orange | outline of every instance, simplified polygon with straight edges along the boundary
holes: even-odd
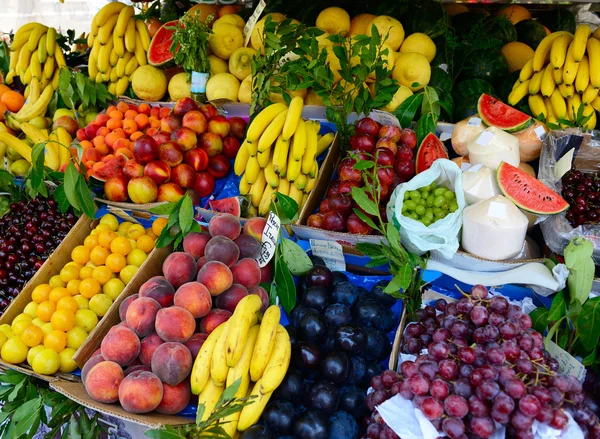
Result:
[[[63,297],[70,297],[71,293],[65,288],[61,287],[53,289],[50,293],[49,298],[50,301],[55,303]]]
[[[145,134],[149,136],[153,136],[158,132],[159,128],[157,127],[151,127],[146,130]]]
[[[105,114],[108,115],[113,111],[117,109],[115,105],[110,105],[107,109]]]
[[[153,228],[149,228],[147,229],[146,230],[146,235],[150,237],[154,240],[155,240],[159,237],[155,235],[152,229]]]
[[[120,111],[118,110],[114,110],[109,113],[108,114],[111,119],[115,119],[122,120],[123,118],[123,113]]]
[[[115,158],[116,157],[112,154],[109,154],[102,158],[102,163],[107,163],[111,160]]]
[[[59,275],[54,275],[56,276],[52,276],[49,281],[49,284],[51,288],[61,287],[65,287],[66,285],[66,283],[62,281]]]
[[[116,238],[111,242],[110,249],[113,254],[116,253],[125,256],[131,252],[132,248],[131,244],[126,237],[121,236]]]
[[[52,330],[49,334],[45,336],[44,341],[44,346],[49,349],[52,349],[58,353],[65,349],[67,340],[66,333],[60,330]]]
[[[74,313],[66,309],[57,309],[54,313],[51,318],[51,323],[54,329],[57,329],[63,331],[67,331],[71,329],[75,324],[75,317]]]
[[[66,289],[72,297],[73,296],[79,294],[79,286],[81,281],[78,279],[74,279],[69,281],[66,287]],[[80,270],[80,279],[82,270],[86,269],[87,270],[92,270],[88,267],[82,267]]]
[[[120,111],[122,113],[124,113],[129,110],[129,105],[126,103],[122,101],[119,101],[116,106],[116,109]]]
[[[49,322],[53,313],[55,312],[56,308],[56,303],[49,301],[45,301],[40,303],[36,311],[36,317],[45,322]]]
[[[65,283],[73,279],[77,279],[79,276],[79,268],[73,265],[67,265],[61,270],[60,275],[60,279]]]
[[[113,253],[107,257],[106,265],[113,273],[117,273],[121,271],[127,264],[126,258],[122,255],[117,253]]]
[[[7,110],[7,108],[5,104],[1,102],[0,103],[0,121],[4,121],[4,114]]]
[[[98,163],[94,163],[93,167],[92,165],[92,170],[96,172],[100,170],[100,169],[104,167],[104,162],[96,162]]]
[[[113,240],[117,237],[117,234],[113,231],[111,229],[111,231],[99,233],[99,244],[103,247],[107,249],[110,249],[110,245]]]
[[[150,115],[149,120],[150,127],[155,128],[159,128],[161,124],[161,120],[157,117],[151,116]]]
[[[146,253],[149,253],[154,247],[154,239],[151,237],[147,235],[142,235],[137,239],[136,244],[138,249],[140,249]]]
[[[171,109],[167,107],[164,107],[160,108],[159,114],[161,120],[171,113]]]
[[[118,128],[121,128],[123,124],[122,120],[120,119],[119,119],[112,118],[107,121],[107,125],[106,125],[110,130],[114,130]]]
[[[97,132],[96,136],[101,136],[103,137],[110,133],[111,131],[109,128],[105,127],[101,127]]]
[[[226,5],[219,8],[218,15],[219,18],[225,15],[231,14],[235,14],[240,11],[240,7],[237,6],[239,5]]]
[[[4,92],[0,98],[0,102],[1,102],[12,112],[18,112],[23,106],[25,102],[24,96],[19,93],[15,91],[11,90]]]
[[[146,115],[150,115],[151,109],[150,105],[146,103],[143,103],[138,106],[138,112]]]
[[[94,235],[90,235],[86,237],[84,241],[84,246],[91,250],[98,245],[98,236]]]
[[[117,138],[112,147],[113,147],[113,150],[116,151],[121,148],[125,148],[128,149],[129,147],[129,143],[130,143],[129,139],[125,139],[118,137],[120,138]]]
[[[130,135],[130,139],[133,143],[134,142],[140,137],[143,135],[144,135],[144,133],[140,131],[136,131]]]
[[[138,114],[138,112],[130,109],[131,110],[127,110],[124,114],[124,119],[126,120],[128,119],[133,120]]]
[[[168,219],[163,217],[158,217],[152,224],[152,231],[156,236],[160,236],[161,233],[164,228],[167,224],[168,223]]]
[[[128,229],[127,234],[127,238],[133,239],[136,240],[145,233],[145,231],[144,227],[139,224],[134,224]]]
[[[50,285],[46,284],[41,284],[37,286],[36,286],[32,292],[31,296],[33,301],[39,304],[43,302],[48,300],[50,292],[51,292],[52,288]]]
[[[64,309],[73,313],[73,314],[77,311],[78,307],[78,304],[76,300],[72,297],[64,297],[58,300],[56,307],[58,311],[59,310]]]
[[[73,261],[83,265],[87,263],[90,259],[90,248],[84,245],[79,245],[74,248],[71,253],[71,257]]]
[[[8,86],[4,84],[0,84],[0,98],[1,100],[1,96],[6,92],[12,90]]]
[[[85,279],[90,278],[92,277],[93,269],[95,267],[92,267],[87,265],[81,269],[80,270],[79,278],[82,280]],[[96,264],[91,263],[95,266],[98,264]],[[67,288],[68,290],[68,285]]]
[[[93,279],[94,279],[100,283],[100,285],[104,285],[107,282],[112,278],[112,273],[111,269],[104,265],[102,265],[95,268],[94,267],[93,275]]]
[[[21,339],[28,347],[32,347],[40,345],[42,343],[44,336],[41,328],[37,326],[32,324],[25,329],[21,335]]]
[[[138,130],[138,127],[136,123],[133,119],[126,119],[123,123],[123,129],[127,135],[130,135]]]
[[[88,299],[99,293],[101,290],[101,282],[95,278],[88,278],[81,281],[79,292],[84,298]],[[94,271],[98,269],[94,269]]]

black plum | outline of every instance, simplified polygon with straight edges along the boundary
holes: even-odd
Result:
[[[384,315],[385,309],[380,303],[373,299],[363,299],[365,300],[360,300],[354,308],[354,317],[358,324],[365,327],[377,326],[383,315]]]
[[[311,406],[316,409],[329,413],[332,413],[336,411],[338,407],[340,398],[338,388],[333,383],[326,381],[320,381],[322,382],[317,382],[312,385],[309,391],[308,396]]]
[[[240,439],[275,439],[275,437],[271,431],[266,427],[262,425],[255,425],[250,427],[241,434]]]
[[[356,439],[358,436],[358,426],[355,419],[350,414],[343,411],[339,411],[330,416],[330,432],[329,439]]]
[[[366,409],[365,399],[366,399],[366,391],[356,386],[345,386],[340,391],[340,399],[339,408],[349,413],[356,418],[360,418],[364,413]]]
[[[350,370],[350,361],[348,355],[344,352],[335,350],[325,355],[321,364],[321,376],[326,380],[335,383],[340,383],[346,380]]]
[[[359,383],[363,382],[365,376],[367,371],[368,362],[363,357],[357,356],[353,356],[355,357],[351,357],[351,371],[349,377],[349,383],[359,384]]]
[[[296,328],[297,328],[300,320],[304,315],[306,312],[308,308],[307,308],[300,304],[297,304],[294,308],[290,314],[290,321],[292,325]]]
[[[308,274],[306,278],[307,286],[309,287],[314,286],[318,286],[330,289],[333,284],[333,277],[331,271],[327,267],[318,265],[314,267]]]
[[[267,427],[277,435],[286,435],[292,433],[294,418],[294,404],[288,401],[273,401],[268,404],[263,414],[263,418],[265,421]]]
[[[298,342],[294,348],[292,357],[295,365],[299,370],[310,369],[318,369],[321,358],[321,353],[319,347],[314,343],[306,341]]]
[[[366,328],[365,332],[367,336],[367,345],[364,354],[365,358],[369,360],[381,360],[386,358],[389,354],[391,350],[391,344],[385,333],[375,328]]]
[[[298,323],[298,335],[299,339],[311,341],[319,341],[325,337],[327,333],[327,327],[323,315],[316,310],[308,308]]]
[[[349,282],[341,282],[333,288],[333,292],[332,295],[334,302],[343,304],[351,308],[353,307],[358,299],[358,293],[353,285]]]
[[[385,307],[388,308],[392,307],[396,303],[396,299],[389,295],[384,292],[384,288],[385,289],[389,283],[388,281],[380,281],[375,284],[371,290],[371,297],[373,298]]]
[[[335,286],[340,283],[349,281],[348,280],[348,278],[343,272],[336,271],[332,272],[333,280],[333,285]]]
[[[351,323],[352,319],[352,314],[350,309],[345,305],[338,303],[334,303],[336,304],[329,305],[325,311],[325,318],[327,325],[331,328],[336,328]]]
[[[365,348],[367,339],[365,331],[360,326],[350,325],[346,325],[337,329],[335,336],[336,346],[345,351],[351,354],[360,354]]]
[[[275,394],[276,398],[293,402],[298,399],[302,396],[303,384],[304,379],[303,374],[299,370],[294,368],[290,368],[287,372],[285,378],[277,389]]]
[[[329,423],[328,416],[324,413],[314,410],[308,410],[299,416],[294,423],[294,434],[297,438],[310,439],[328,439],[329,435]]]
[[[315,309],[322,312],[326,309],[329,304],[330,297],[329,293],[326,288],[320,287],[308,287],[304,293],[302,299],[302,304],[306,307]]]

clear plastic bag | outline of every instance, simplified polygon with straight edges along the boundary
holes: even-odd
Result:
[[[411,180],[396,187],[387,206],[387,216],[399,229],[402,244],[410,253],[422,254],[428,251],[435,250],[450,260],[459,248],[459,233],[462,226],[462,213],[466,204],[462,187],[462,172],[455,162],[445,159],[437,159],[429,169],[415,176]],[[435,181],[439,185],[447,187],[455,193],[458,206],[456,211],[428,226],[408,217],[402,215],[402,210],[405,192],[419,189],[430,184]]]

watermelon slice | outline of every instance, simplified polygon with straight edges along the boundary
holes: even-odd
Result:
[[[148,64],[158,67],[164,66],[173,60],[174,57],[170,49],[172,42],[172,37],[174,33],[174,29],[167,29],[173,27],[174,27],[178,24],[178,20],[174,20],[166,23],[161,26],[152,39],[147,53]]]
[[[231,197],[218,200],[210,200],[209,203],[210,209],[217,212],[225,213],[229,213],[237,217],[242,216],[243,200],[240,199],[243,197]]]
[[[487,94],[482,94],[479,99],[478,104],[478,113],[481,119],[489,126],[493,126],[508,132],[515,132],[526,128],[533,123],[532,117],[514,108]]]
[[[538,180],[522,170],[502,161],[497,170],[497,182],[502,193],[520,208],[526,211],[540,215],[548,215],[560,213],[568,208],[569,204],[557,193],[553,191]]]
[[[422,141],[418,149],[415,162],[415,170],[416,174],[420,173],[430,168],[434,161],[441,158],[448,159],[449,157],[446,148],[440,139],[434,134],[430,133]]]
[[[88,172],[91,176],[98,180],[106,182],[109,178],[123,174],[123,169],[126,163],[127,163],[127,159],[122,155],[116,157],[111,159],[96,170],[90,169]]]

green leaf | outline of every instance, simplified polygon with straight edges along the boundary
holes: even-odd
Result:
[[[80,174],[78,172],[74,164],[73,163],[69,163],[66,168],[65,172],[64,183],[64,188],[66,196],[69,202],[74,209],[78,210],[82,210],[79,204],[77,194],[77,181]]]
[[[148,430],[144,432],[145,435],[153,439],[185,439],[186,437],[173,430],[160,430],[156,429],[154,430]]]
[[[36,189],[43,183],[44,171],[44,161],[45,143],[37,143],[32,149],[32,167],[29,176],[31,183],[32,188]]]
[[[283,259],[289,270],[293,275],[300,276],[306,275],[313,267],[312,262],[304,250],[296,243],[288,239],[283,238],[281,247]]]
[[[169,203],[162,204],[153,208],[149,209],[149,212],[155,215],[170,215],[175,209],[177,205],[178,207],[178,202],[167,202]]]
[[[426,113],[419,119],[415,125],[414,129],[417,135],[417,144],[420,144],[427,135],[431,133],[435,134],[438,116],[431,113]]]
[[[292,275],[286,265],[279,260],[276,260],[275,275],[275,280],[277,295],[279,297],[281,304],[288,313],[290,313],[296,304],[296,290]]]
[[[179,212],[179,220],[181,229],[184,236],[191,230],[192,225],[195,221],[194,215],[193,204],[191,199],[188,195],[184,195]]]
[[[81,433],[78,422],[77,422],[76,418],[72,415],[69,420],[68,426],[69,436],[67,436],[71,439],[81,439]]]
[[[297,218],[299,208],[297,202],[293,198],[275,191],[275,199],[274,203],[275,207],[275,212],[280,219],[283,225],[284,224]]]
[[[59,209],[62,213],[65,213],[68,209],[70,205],[66,196],[65,190],[64,188],[64,184],[60,184],[62,185],[57,186],[55,190],[54,189],[53,197],[56,202],[57,202]]]
[[[544,307],[538,307],[532,311],[529,315],[532,321],[533,328],[542,334],[545,332],[548,325],[548,320],[549,310]]]
[[[587,299],[591,291],[595,270],[595,266],[592,258],[593,246],[591,242],[584,238],[577,237],[571,240],[564,251],[565,263],[570,272],[568,277],[567,282],[571,304],[577,301],[582,305]]]
[[[78,204],[80,205],[80,209],[84,214],[90,218],[95,218],[96,207],[92,197],[92,193],[90,189],[85,182],[85,179],[79,173],[76,185],[76,191],[78,198]]]
[[[374,168],[376,164],[372,161],[368,160],[359,160],[353,167],[354,169],[363,171],[369,169]]]
[[[368,225],[375,230],[379,230],[379,228],[372,219],[359,209],[354,208],[353,211],[359,218],[360,219]]]
[[[42,406],[42,402],[40,398],[37,398],[24,403],[15,411],[11,423],[15,423],[14,437],[19,437],[24,434],[26,434],[37,419],[39,419],[39,411]]]
[[[216,407],[218,407],[223,404],[224,401],[228,401],[234,399],[235,396],[241,384],[242,378],[238,378],[238,379],[225,389],[221,395],[216,405]]]
[[[548,321],[557,321],[566,314],[566,301],[564,295],[564,291],[560,291],[554,296],[552,303],[548,316]]]
[[[399,295],[406,291],[411,281],[412,277],[412,268],[406,263],[392,279],[389,283],[384,290],[385,293],[395,298],[400,298]]]
[[[417,111],[421,105],[423,98],[423,93],[418,93],[410,96],[405,100],[402,103],[396,110],[394,114],[400,122],[401,127],[406,128],[410,127],[413,120]]]
[[[356,249],[367,256],[372,258],[376,258],[382,256],[382,247],[380,244],[376,244],[360,242],[356,245]]]
[[[597,360],[597,348],[594,348],[591,353],[582,360],[582,364],[585,366],[591,366],[595,364]]]
[[[365,188],[353,187],[351,194],[353,199],[363,211],[365,211],[367,214],[376,216],[379,215],[379,210],[375,203],[369,198],[366,192]]]
[[[168,233],[161,233],[161,234],[157,239],[155,245],[156,248],[161,248],[165,247],[169,245],[175,240],[176,236],[172,235],[167,232]]]
[[[596,297],[586,301],[583,305],[577,320],[577,330],[579,334],[581,342],[587,350],[591,350],[595,348],[599,341],[600,335],[600,297]]]
[[[71,74],[69,70],[65,68],[62,68],[59,73],[59,80],[58,85],[60,90],[62,91],[66,91],[70,85],[71,78]]]

